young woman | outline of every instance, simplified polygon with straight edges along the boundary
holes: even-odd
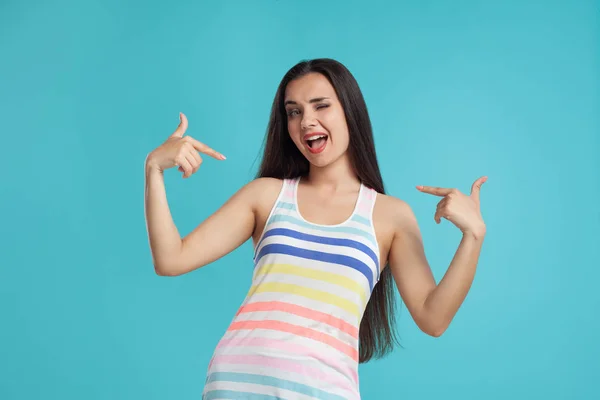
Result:
[[[439,224],[443,217],[456,225],[463,233],[462,241],[444,277],[437,286],[425,256],[420,233],[414,214],[404,201],[384,194],[384,188],[377,161],[371,125],[365,102],[355,79],[343,65],[331,59],[317,59],[299,63],[288,71],[281,81],[273,102],[262,163],[257,178],[243,187],[217,211],[182,240],[170,214],[163,179],[163,170],[177,166],[186,179],[197,171],[202,161],[200,152],[224,161],[224,156],[190,136],[184,136],[189,123],[182,113],[179,127],[163,144],[149,154],[146,161],[146,216],[150,243],[156,274],[171,276],[181,275],[206,265],[229,253],[251,238],[255,246],[253,279],[249,292],[231,324],[219,343],[210,362],[203,399],[359,399],[358,363],[389,353],[395,340],[394,282],[412,317],[423,332],[437,337],[446,330],[471,286],[486,229],[480,212],[479,193],[485,177],[475,180],[469,196],[450,188],[417,186],[421,192],[442,197],[433,218]]]

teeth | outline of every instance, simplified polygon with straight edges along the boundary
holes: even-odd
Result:
[[[311,141],[316,140],[322,138],[326,137],[324,136],[326,135],[321,135],[317,136],[314,136],[307,139],[307,141]]]

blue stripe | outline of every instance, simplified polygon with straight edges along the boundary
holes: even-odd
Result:
[[[375,246],[377,246],[376,240],[370,232],[362,230],[358,228],[347,227],[325,226],[320,226],[307,223],[292,216],[281,214],[273,214],[269,220],[267,221],[263,230],[266,232],[273,223],[280,222],[287,222],[303,227],[324,232],[339,232],[353,234],[365,238]],[[265,234],[263,232],[263,236],[255,247],[253,260],[256,261],[256,254],[264,239]]]
[[[370,232],[357,228],[341,226],[327,226],[310,224],[291,216],[278,214],[279,215],[273,215],[271,219],[268,224],[269,225],[276,222],[289,222],[299,226],[304,227],[315,230],[326,232],[338,232],[354,234],[365,238],[375,245],[376,241],[372,234]]]
[[[224,381],[228,381],[242,383],[249,383],[275,387],[303,394],[309,396],[324,400],[345,400],[345,398],[340,396],[323,391],[310,386],[288,380],[280,379],[270,376],[243,373],[221,372],[213,372],[208,378],[207,382]]]
[[[212,390],[203,395],[203,400],[223,399],[242,400],[284,400],[286,399],[274,396],[245,392],[229,390]]]
[[[372,259],[377,270],[379,269],[378,257],[372,249],[362,243],[353,240],[347,239],[333,238],[302,233],[294,230],[283,228],[274,228],[265,233],[264,238],[271,236],[278,235],[295,238],[298,239],[313,242],[329,245],[350,247],[361,251],[367,255]]]
[[[280,244],[266,244],[260,251],[257,257],[257,262],[264,256],[268,254],[283,254],[330,263],[333,263],[346,266],[354,269],[362,273],[367,279],[369,283],[370,290],[373,290],[373,279],[372,272],[366,264],[355,258],[348,256],[328,253],[298,248],[292,246]]]

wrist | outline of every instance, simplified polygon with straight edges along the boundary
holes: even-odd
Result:
[[[486,234],[486,228],[485,224],[482,223],[482,224],[470,229],[466,230],[463,231],[463,236],[468,237],[470,237],[476,240],[483,240]]]
[[[145,170],[146,174],[159,173],[163,174],[163,170],[157,165],[156,165],[150,157],[147,157],[146,161],[145,162]]]

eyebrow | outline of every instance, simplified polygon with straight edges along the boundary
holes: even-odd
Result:
[[[319,102],[330,98],[328,97],[317,97],[319,98],[314,98],[309,100],[309,103],[314,103]],[[287,100],[286,102],[285,100],[284,106],[286,106],[289,104],[295,105],[298,103],[292,100]]]

